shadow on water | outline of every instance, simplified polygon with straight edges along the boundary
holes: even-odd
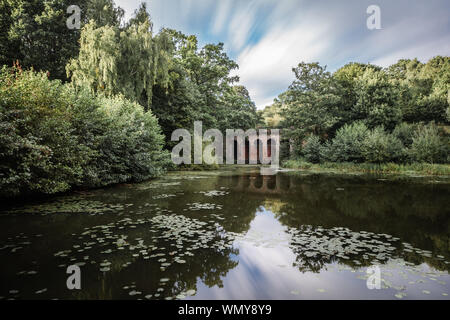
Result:
[[[256,168],[205,172],[176,172],[150,182],[92,191],[88,193],[54,198],[50,201],[5,209],[0,216],[0,258],[2,262],[0,277],[0,298],[59,299],[216,299],[316,299],[331,298],[416,299],[421,298],[448,299],[450,284],[449,274],[449,199],[450,183],[444,180],[398,179],[384,177],[327,175],[296,172],[281,172],[273,176],[261,176]],[[82,290],[69,291],[66,286],[66,267],[73,264],[79,265],[82,272]],[[367,289],[367,267],[378,266],[381,271],[381,290]]]

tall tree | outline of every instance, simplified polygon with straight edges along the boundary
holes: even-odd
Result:
[[[280,96],[283,105],[282,110],[282,115],[285,120],[284,124],[288,129],[287,131],[291,137],[299,141],[303,140],[308,134],[314,134],[326,138],[331,132],[340,119],[337,110],[341,100],[336,91],[331,74],[323,67],[316,63],[300,63],[293,71],[296,78],[290,86],[286,93]]]
[[[51,78],[66,79],[65,72],[65,66],[69,59],[77,55],[78,49],[77,41],[80,34],[79,30],[67,28],[66,23],[68,16],[66,12],[68,6],[72,4],[80,4],[81,1],[63,0],[1,0],[0,21],[2,25],[1,38],[2,53],[0,57],[0,64],[12,65],[13,61],[18,60],[22,66],[27,68],[32,67],[37,70],[48,71]],[[8,49],[3,50],[4,46]]]
[[[66,22],[70,15],[67,11],[68,6],[76,5],[81,8],[81,26],[93,19],[98,26],[112,25],[120,26],[123,16],[123,11],[120,7],[116,7],[113,0],[0,0],[0,65],[12,65],[17,59],[23,68],[32,68],[42,71],[48,71],[50,78],[55,79],[67,80],[65,67],[69,60],[76,57],[79,51],[79,41],[81,30],[68,28]]]
[[[83,28],[80,40],[80,52],[77,58],[71,60],[67,67],[67,71],[75,86],[88,86],[95,92],[101,92],[108,96],[123,94],[126,98],[139,103],[148,109],[151,105],[153,85],[158,82],[164,86],[168,85],[167,60],[166,51],[170,51],[170,43],[163,34],[153,38],[152,31],[152,26],[149,16],[141,13],[147,9],[144,4],[136,14],[136,18],[132,20],[123,28],[116,25],[107,25],[99,27],[93,19]]]

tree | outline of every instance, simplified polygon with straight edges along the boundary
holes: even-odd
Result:
[[[136,13],[136,18],[131,20],[124,28],[114,25],[98,26],[95,21],[90,21],[82,30],[80,41],[80,52],[77,58],[71,60],[67,67],[67,72],[76,87],[87,86],[94,92],[102,93],[108,96],[123,94],[126,98],[139,103],[148,110],[151,106],[153,86],[158,83],[164,87],[168,85],[168,64],[166,51],[170,51],[169,43],[164,34],[153,38],[152,31],[152,25],[148,15],[142,13],[147,9],[143,4]]]
[[[255,103],[251,99],[248,91],[243,85],[237,85],[228,88],[221,97],[220,103],[224,109],[224,118],[218,118],[219,123],[219,127],[223,132],[227,129],[245,129],[256,128],[260,121],[256,111]]]
[[[369,64],[357,63],[349,63],[336,71],[332,76],[334,80],[334,84],[341,100],[338,110],[338,113],[340,120],[336,125],[337,129],[341,127],[345,124],[349,124],[358,119],[358,115],[354,111],[354,107],[357,101],[356,87],[358,79],[363,76],[366,70],[381,71],[380,67]]]
[[[399,89],[399,99],[398,104],[402,111],[404,120],[410,122],[427,121],[446,122],[446,109],[449,104],[447,100],[450,86],[450,58],[437,56],[424,64],[416,59],[412,60],[401,60],[397,63],[387,68],[387,72],[392,81]]]
[[[404,147],[402,143],[399,138],[392,134],[385,132],[384,127],[377,127],[372,130],[368,132],[367,136],[366,136],[362,146],[362,153],[366,162],[373,163],[398,162],[403,160]]]
[[[158,118],[168,141],[173,131],[179,128],[192,129],[194,121],[202,121],[204,127],[221,129],[236,128],[248,129],[257,125],[258,119],[256,108],[244,86],[233,85],[239,79],[230,75],[232,70],[237,69],[237,64],[229,58],[223,50],[223,44],[209,44],[199,49],[197,38],[192,35],[187,35],[171,29],[163,29],[159,35],[169,39],[170,46],[174,50],[167,53],[169,62],[167,71],[169,75],[167,87],[156,83],[153,88],[152,110]],[[172,142],[167,142],[168,147]]]
[[[7,46],[7,50],[1,50],[0,64],[11,66],[17,59],[24,68],[28,68],[32,67],[37,70],[48,71],[51,79],[66,79],[65,72],[65,66],[69,59],[77,55],[78,51],[78,46],[77,41],[81,32],[77,30],[71,30],[67,28],[66,23],[67,15],[66,10],[69,5],[78,3],[70,0],[54,0],[50,1],[34,0],[2,0],[0,5],[1,7],[0,20],[2,24],[1,39],[1,43],[2,49]]]
[[[288,134],[297,141],[301,141],[310,134],[316,135],[322,138],[326,138],[332,133],[335,126],[340,120],[338,113],[338,109],[341,99],[337,94],[331,75],[325,68],[316,63],[300,63],[293,71],[296,78],[289,88],[287,92],[279,97],[283,105],[281,115],[285,119],[284,123],[285,127],[289,128]]]
[[[36,70],[48,72],[51,79],[60,79],[67,82],[66,65],[70,60],[78,56],[81,30],[67,28],[66,23],[69,15],[66,11],[70,5],[78,5],[81,9],[81,21],[83,25],[93,19],[98,26],[119,26],[123,17],[123,9],[115,6],[113,0],[0,0],[0,65],[12,66],[17,59],[23,68],[32,68]]]
[[[113,0],[85,0],[84,9],[82,12],[86,12],[83,16],[83,20],[86,25],[91,20],[95,20],[97,27],[108,26],[115,26],[119,27],[122,23],[124,15],[124,11],[121,7],[116,7]]]
[[[364,121],[369,128],[374,128],[378,126],[382,126],[391,132],[399,122],[400,123],[402,119],[402,114],[397,102],[398,93],[395,86],[390,83],[386,73],[382,71],[375,71],[371,69],[366,70],[362,76],[357,79],[355,88],[356,102],[353,108],[353,112],[355,113],[356,119]]]

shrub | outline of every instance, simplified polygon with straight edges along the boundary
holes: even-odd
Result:
[[[320,153],[321,149],[321,145],[319,136],[312,135],[307,138],[305,142],[305,146],[303,148],[302,153],[304,157],[308,162],[315,163],[319,163],[321,159]]]
[[[386,133],[383,127],[378,127],[368,132],[367,136],[364,141],[362,147],[362,153],[364,156],[366,162],[373,163],[383,163],[392,161],[395,162],[401,160],[403,157],[403,146],[402,142],[398,138],[391,134]]]
[[[19,69],[11,69],[3,68],[0,74],[0,190],[3,195],[17,195],[23,192],[33,192],[54,193],[68,190],[70,186],[79,182],[82,176],[82,167],[89,157],[89,151],[79,144],[70,122],[72,115],[70,111],[71,95],[59,81],[49,81],[44,73],[23,72]]]
[[[360,122],[355,122],[349,125],[345,125],[338,130],[335,137],[332,142],[325,145],[322,153],[328,161],[339,162],[361,162],[365,159],[362,153],[362,147],[364,140],[368,133],[368,129],[364,123]]]
[[[437,163],[447,163],[449,158],[447,158],[449,151],[449,142],[447,137],[441,137],[438,129],[434,123],[419,128],[413,138],[413,141],[409,150],[409,154],[412,160],[416,162]]]
[[[418,124],[412,124],[404,122],[400,123],[402,124],[397,125],[393,132],[393,135],[401,141],[405,147],[410,147],[413,141],[413,138],[419,126]]]
[[[162,173],[169,158],[168,152],[162,150],[164,139],[156,119],[150,111],[144,112],[143,107],[136,103],[133,103],[121,96],[112,98],[100,97],[100,111],[104,113],[106,117],[106,126],[98,145],[99,155],[92,164],[94,168],[90,170],[98,173],[94,177],[95,185],[106,185],[115,183],[132,182],[142,181],[158,175]]]
[[[162,151],[163,140],[157,120],[150,112],[144,112],[142,107],[121,97],[111,98],[98,97],[85,90],[77,91],[69,85],[64,85],[59,81],[50,81],[45,74],[17,69],[3,68],[0,73],[0,196],[12,196],[31,193],[45,193],[49,194],[66,191],[74,187],[94,187],[129,181],[140,181],[157,175],[163,171],[169,158],[168,153]]]

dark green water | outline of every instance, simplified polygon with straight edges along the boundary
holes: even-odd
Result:
[[[276,176],[260,176],[258,168],[240,168],[210,172],[176,172],[154,181],[133,185],[126,185],[53,199],[27,206],[3,209],[0,215],[0,299],[311,299],[449,299],[450,289],[450,220],[450,180],[442,178],[423,178],[397,179],[393,177],[344,176],[281,171]],[[81,267],[81,290],[68,290],[66,268],[74,263]],[[369,290],[367,284],[367,268],[377,266],[381,276],[381,288]]]

